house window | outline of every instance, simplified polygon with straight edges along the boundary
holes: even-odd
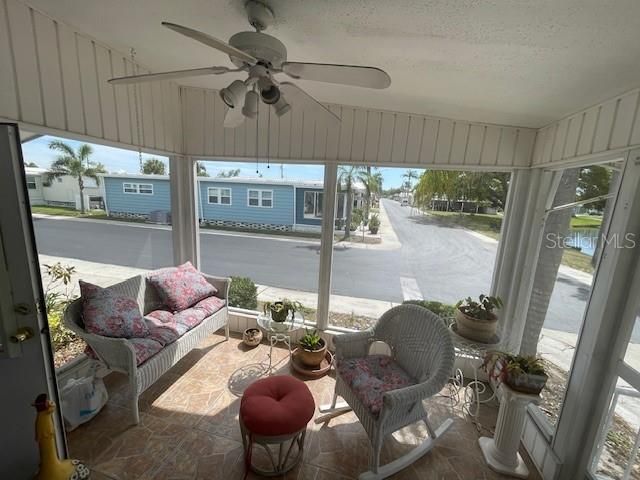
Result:
[[[322,218],[323,197],[323,193],[321,192],[306,191],[304,195],[304,218]]]
[[[265,190],[249,189],[248,192],[248,206],[252,207],[273,208],[273,190]]]
[[[33,177],[27,177],[27,188],[30,190],[36,190],[37,188],[36,179]]]
[[[136,194],[153,195],[153,184],[137,183],[123,183],[123,192],[130,194]]]
[[[208,203],[212,204],[231,205],[232,203],[231,188],[224,188],[212,187],[208,189]]]

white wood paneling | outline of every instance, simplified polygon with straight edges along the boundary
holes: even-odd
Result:
[[[258,123],[259,157],[264,160],[267,156],[274,160],[291,160],[329,161],[343,163],[374,164],[432,165],[455,168],[466,166],[477,168],[525,168],[530,166],[537,130],[434,118],[421,115],[382,111],[342,105],[327,105],[342,121],[326,123],[316,120],[312,113],[295,108],[282,117],[278,117],[265,105],[261,105]],[[255,157],[256,120],[249,120],[236,129],[223,129],[224,108],[215,91],[182,86],[185,154],[198,157],[220,157],[244,159]]]
[[[65,131],[114,145],[133,148],[140,147],[170,153],[180,153],[183,147],[182,132],[182,107],[179,87],[172,83],[158,83],[140,86],[138,98],[142,134],[139,140],[137,133],[134,88],[129,86],[111,86],[106,81],[113,76],[147,72],[143,67],[135,69],[126,56],[90,37],[32,8],[19,0],[0,0],[0,118],[42,128],[45,133],[47,128],[59,135]]]
[[[640,98],[640,90],[636,89],[593,106],[587,109],[562,119],[539,130],[534,149],[533,166],[565,163],[578,157],[583,157],[595,154],[604,154],[611,151],[619,151],[640,145],[640,119],[638,113]]]

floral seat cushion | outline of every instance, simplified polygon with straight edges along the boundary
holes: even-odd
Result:
[[[146,337],[149,333],[148,327],[143,318],[136,300],[107,289],[85,282],[79,281],[82,300],[82,316],[86,331],[90,333],[110,337],[128,338],[137,337]]]
[[[225,306],[226,302],[224,299],[219,298],[215,296],[211,296],[204,299],[196,303],[193,308],[197,309],[201,309],[205,312],[206,316],[211,316]]]
[[[378,415],[382,408],[384,392],[415,385],[415,381],[390,357],[385,355],[369,355],[371,356],[349,359],[340,361],[337,366],[338,373],[352,390],[365,407],[374,415]]]
[[[131,343],[134,349],[136,358],[136,364],[139,366],[162,349],[163,345],[159,342],[149,337],[147,338],[135,338],[127,339],[127,341]],[[89,357],[95,360],[99,359],[91,347],[88,344],[85,348],[84,353]]]
[[[203,320],[209,316],[204,309],[192,307],[182,311],[178,312],[174,315],[174,320],[177,325],[177,328],[186,328],[187,331],[190,330],[200,324]]]
[[[170,312],[162,310],[157,310],[151,312],[144,317],[150,332],[148,337],[158,342],[163,346],[170,344],[177,339],[188,330],[185,326],[176,323],[174,319],[174,314]]]
[[[148,280],[155,288],[166,306],[174,312],[179,312],[216,293],[217,289],[209,283],[203,275],[193,267],[192,263],[188,262],[180,266],[162,269],[155,272],[149,275]]]

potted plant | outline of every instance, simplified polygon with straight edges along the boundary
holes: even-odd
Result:
[[[456,332],[463,337],[476,341],[489,344],[495,335],[497,327],[497,317],[493,310],[501,308],[503,304],[502,300],[498,297],[488,296],[483,294],[479,296],[479,301],[475,301],[470,297],[464,300],[459,301],[456,305]]]
[[[327,349],[326,341],[318,334],[317,330],[306,330],[304,335],[300,338],[299,343],[300,347],[299,356],[300,361],[306,366],[315,369],[319,367],[325,358]]]
[[[303,306],[298,302],[289,300],[285,298],[279,301],[271,302],[266,302],[263,306],[263,311],[265,315],[268,313],[273,321],[279,323],[284,323],[289,317],[290,313],[292,320],[295,312],[300,310]]]
[[[371,234],[377,234],[380,226],[380,221],[378,215],[374,214],[375,215],[372,215],[369,221],[369,230]]]
[[[512,390],[524,393],[538,395],[544,387],[548,379],[543,359],[537,357],[516,355],[504,352],[488,352],[485,357],[483,365],[490,378],[506,383]]]

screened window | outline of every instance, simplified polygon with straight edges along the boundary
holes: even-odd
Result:
[[[27,177],[27,187],[29,190],[33,190],[37,189],[37,186],[36,181],[34,177]]]
[[[232,205],[232,201],[231,188],[224,188],[212,187],[208,189],[208,204]]]
[[[323,192],[318,192],[306,191],[304,195],[304,218],[322,218],[322,212]]]
[[[249,189],[248,192],[248,206],[252,207],[271,208],[273,207],[273,190],[265,190]]]
[[[135,183],[123,183],[123,192],[130,194],[138,194],[153,195],[153,184]]]

